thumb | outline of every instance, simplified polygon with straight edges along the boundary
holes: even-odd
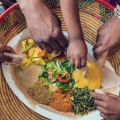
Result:
[[[8,56],[4,56],[3,54],[3,62],[8,61],[8,62],[12,62],[12,59],[14,59]]]
[[[117,47],[113,47],[112,50],[111,48],[108,54],[108,56],[112,56],[114,54],[118,51],[120,50],[120,46],[115,46]]]
[[[106,39],[101,37],[99,37],[97,42],[95,46],[93,48],[93,54],[96,59],[98,59],[102,54],[103,53],[108,50],[109,50],[109,47],[106,41],[108,41],[106,37]]]
[[[101,45],[99,46],[95,45],[93,49],[93,54],[96,59],[98,59],[102,54],[105,50],[105,48]]]

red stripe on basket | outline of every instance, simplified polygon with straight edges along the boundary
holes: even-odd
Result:
[[[86,13],[100,20],[101,22],[101,18],[98,16],[94,14],[89,12],[86,10],[82,10],[82,12]]]
[[[18,7],[18,3],[16,3],[10,7],[6,10],[0,15],[0,20],[5,18],[12,10]]]
[[[109,7],[113,12],[115,7],[108,3],[103,0],[94,0],[97,1],[102,4],[108,7]]]
[[[0,20],[5,18],[7,15],[9,13],[14,9],[18,7],[18,3],[16,3],[10,7],[4,12],[0,15]],[[95,0],[102,4],[106,6],[112,10],[113,11],[114,10],[114,6],[113,6],[106,2],[102,0]],[[52,7],[50,8],[55,9],[57,7]]]

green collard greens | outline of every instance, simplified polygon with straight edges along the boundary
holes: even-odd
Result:
[[[74,88],[71,94],[70,99],[70,100],[72,104],[72,112],[75,112],[73,113],[83,115],[88,113],[88,112],[96,109],[96,105],[94,103],[94,99],[90,94],[91,89],[90,91],[87,87],[83,88],[76,88],[78,87]]]

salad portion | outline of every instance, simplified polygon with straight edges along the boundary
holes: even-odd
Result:
[[[72,79],[72,72],[73,72],[75,68],[72,66],[68,60],[64,60],[64,62],[52,60],[52,61],[41,67],[42,71],[40,75],[39,76],[39,80],[45,80],[50,86],[54,84],[57,87],[63,91],[66,91],[71,89],[71,87],[72,89],[75,83],[75,81],[76,80]]]

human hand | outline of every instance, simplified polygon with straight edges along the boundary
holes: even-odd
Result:
[[[27,4],[27,7],[22,10],[25,16],[27,24],[27,27],[30,33],[32,38],[37,45],[41,48],[46,50],[48,52],[56,51],[60,51],[66,48],[67,46],[67,41],[65,37],[62,32],[60,19],[41,1],[43,0],[38,0],[34,1],[29,0],[29,3],[28,2],[25,4]]]
[[[100,112],[100,114],[104,119],[111,120],[120,120],[120,97],[115,95],[109,94],[104,95],[106,94],[100,94],[93,92],[89,93],[94,97],[95,100],[94,101],[97,106],[97,108]]]
[[[109,50],[108,56],[111,56],[112,55],[119,50],[120,50],[120,18],[119,20],[117,16],[113,16],[113,18],[104,24],[98,29],[98,33],[96,41],[96,44],[93,49],[94,55],[95,58],[99,58],[100,55],[106,51]]]
[[[4,54],[2,53],[7,52],[15,54],[15,52],[10,46],[4,45],[0,43],[0,62],[9,61],[9,62],[13,62],[15,60],[10,57],[2,55]]]
[[[71,65],[72,65],[79,69],[86,66],[87,58],[87,48],[86,44],[83,40],[77,39],[79,40],[70,40],[70,41],[67,52],[67,56],[70,61]]]

